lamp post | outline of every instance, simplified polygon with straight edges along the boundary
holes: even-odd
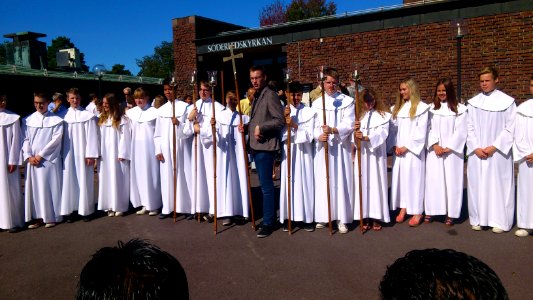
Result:
[[[101,81],[103,76],[107,71],[106,67],[102,64],[98,64],[93,66],[92,72],[97,76],[98,80],[98,94],[100,99],[102,99],[101,90]]]
[[[462,98],[461,91],[462,93],[461,83],[462,85],[461,76],[461,69],[462,65],[461,60],[462,38],[467,34],[467,28],[466,23],[464,19],[456,19],[451,22],[452,37],[456,39],[457,59],[457,96],[458,100],[462,102]]]

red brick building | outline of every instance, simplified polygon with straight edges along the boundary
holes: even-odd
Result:
[[[462,98],[466,100],[478,92],[477,72],[484,66],[491,65],[500,69],[500,88],[520,101],[531,97],[528,93],[529,78],[533,73],[533,0],[428,0],[424,1],[404,1],[404,5],[287,23],[253,29],[195,16],[173,19],[173,27],[176,75],[179,80],[181,92],[191,94],[191,89],[187,85],[193,70],[198,69],[199,80],[207,78],[206,71],[212,69],[223,73],[223,85],[225,90],[234,89],[233,70],[230,62],[223,63],[223,57],[229,56],[229,44],[236,45],[235,53],[243,53],[244,58],[236,61],[240,91],[242,95],[248,86],[248,68],[255,64],[266,65],[270,79],[282,82],[282,68],[288,67],[293,70],[293,78],[302,82],[316,84],[317,68],[321,65],[335,67],[341,72],[341,80],[346,82],[353,71],[358,69],[365,86],[371,86],[390,102],[396,97],[399,81],[412,76],[418,81],[423,99],[431,99],[435,83],[440,77],[451,77],[457,86],[458,60],[457,44],[461,45],[461,74]],[[461,20],[461,38],[457,38],[457,20]],[[220,100],[221,86],[220,82],[215,97]]]

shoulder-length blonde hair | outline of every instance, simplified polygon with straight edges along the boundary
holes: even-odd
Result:
[[[103,110],[99,118],[98,125],[101,126],[105,124],[110,117],[112,121],[112,126],[116,129],[118,129],[120,125],[122,116],[122,112],[120,108],[118,100],[113,93],[109,93],[104,96],[104,97],[107,101],[109,109],[109,113],[104,110]]]
[[[409,111],[409,115],[410,119],[414,119],[416,115],[417,107],[421,100],[418,85],[414,79],[410,78],[400,83],[401,84],[405,84],[409,90],[410,94],[410,98],[411,106]],[[399,91],[397,97],[392,113],[392,117],[395,119],[398,113],[404,105],[406,101],[403,100],[401,95]]]

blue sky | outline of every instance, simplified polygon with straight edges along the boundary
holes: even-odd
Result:
[[[198,15],[252,28],[259,27],[259,14],[262,8],[273,0],[227,1],[206,0],[202,1],[184,0],[160,0],[142,1],[108,0],[78,1],[52,0],[48,1],[36,0],[0,0],[0,10],[3,14],[0,18],[0,41],[5,41],[4,34],[29,31],[44,33],[47,37],[39,39],[50,45],[51,40],[59,36],[67,36],[85,55],[86,64],[91,68],[97,64],[103,64],[109,69],[115,64],[124,64],[135,76],[139,70],[135,61],[146,55],[152,55],[154,47],[165,41],[172,41],[172,19],[191,15]],[[338,14],[379,7],[401,4],[403,0],[336,0]],[[285,0],[286,4],[291,0]]]

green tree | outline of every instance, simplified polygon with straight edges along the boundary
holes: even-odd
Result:
[[[286,9],[287,21],[294,21],[323,16],[336,14],[336,4],[333,2],[326,2],[326,0],[292,0]]]
[[[64,36],[60,36],[52,40],[51,45],[47,49],[48,69],[55,69],[59,66],[57,66],[56,54],[59,50],[63,49],[74,48],[78,50],[80,54],[81,69],[86,72],[90,69],[87,66],[84,59],[85,55],[78,49],[70,39]]]
[[[168,77],[168,74],[171,74],[174,70],[173,50],[173,46],[171,42],[164,41],[159,45],[154,48],[154,54],[145,56],[141,59],[136,59],[136,64],[139,66],[140,70],[137,76],[157,77],[162,78]]]
[[[8,58],[9,55],[12,55],[12,46],[13,48],[12,42],[6,41],[5,41],[1,44],[0,45],[0,65],[5,65],[12,62],[9,61],[13,59],[14,58]]]
[[[114,66],[113,64],[111,71],[109,71],[109,74],[124,75],[129,75],[131,76],[132,74],[129,70],[125,69],[125,65],[121,64],[115,64]]]

